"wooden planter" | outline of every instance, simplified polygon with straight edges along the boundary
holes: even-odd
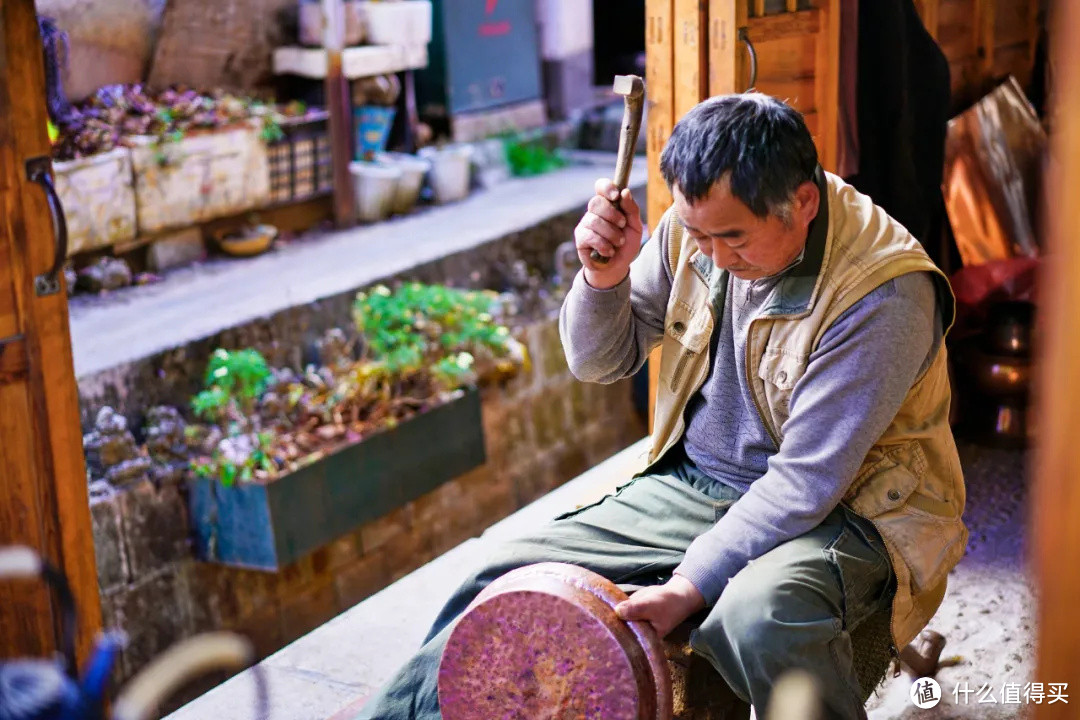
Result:
[[[215,479],[197,479],[189,482],[189,502],[198,555],[203,560],[246,568],[276,571],[307,554],[484,463],[485,457],[479,393],[471,390],[462,397],[414,417],[392,429],[379,432],[270,483],[224,487]]]

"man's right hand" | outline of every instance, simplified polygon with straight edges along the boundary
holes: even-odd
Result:
[[[630,264],[640,251],[643,229],[639,208],[628,189],[623,190],[621,196],[611,179],[601,179],[596,182],[596,193],[589,202],[587,211],[575,229],[575,241],[578,254],[584,268],[585,278],[589,285],[597,289],[606,289],[616,286],[628,275]],[[593,249],[610,260],[604,265],[590,259]]]

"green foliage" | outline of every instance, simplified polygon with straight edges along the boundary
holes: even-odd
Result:
[[[356,296],[353,317],[363,342],[364,356],[354,361],[345,335],[340,330],[326,334],[319,347],[339,350],[323,358],[323,367],[308,366],[301,374],[271,370],[257,350],[215,351],[209,362],[202,391],[191,400],[193,413],[208,423],[187,435],[202,448],[189,466],[198,477],[215,478],[224,485],[270,479],[284,469],[297,467],[342,442],[351,442],[375,430],[392,427],[416,413],[447,400],[447,394],[480,381],[513,375],[528,359],[523,347],[492,317],[497,294],[412,283],[393,291],[383,285]]]
[[[229,351],[218,348],[211,357],[204,381],[205,389],[192,398],[192,409],[196,416],[213,422],[223,431],[229,444],[230,452],[223,451],[220,446],[213,451],[209,459],[201,458],[192,462],[192,468],[200,477],[218,476],[224,486],[228,486],[237,480],[251,480],[255,468],[262,467],[267,458],[266,451],[272,441],[271,434],[258,432],[258,418],[254,411],[256,402],[265,389],[271,373],[265,358],[258,351],[251,349]]]
[[[357,328],[366,341],[366,352],[371,359],[384,364],[391,373],[415,373],[426,367],[447,387],[460,387],[471,375],[474,358],[478,355],[497,356],[504,354],[509,337],[509,330],[494,321],[492,313],[495,295],[489,292],[468,291],[437,285],[410,283],[393,292],[384,286],[378,286],[368,293],[358,293],[354,306],[354,317]]]
[[[273,144],[285,139],[285,134],[279,122],[275,113],[268,113],[264,116],[263,121],[259,134],[260,139],[267,145]]]
[[[220,348],[212,354],[204,381],[207,390],[196,396],[196,400],[207,394],[215,396],[208,401],[211,409],[217,409],[230,403],[237,405],[241,410],[247,411],[265,388],[270,375],[270,369],[264,357],[257,350],[248,349],[231,352]],[[223,395],[223,401],[218,400]]]
[[[512,175],[517,176],[533,176],[566,166],[566,161],[555,151],[550,149],[541,140],[523,141],[511,138],[504,138],[503,142],[507,159]]]

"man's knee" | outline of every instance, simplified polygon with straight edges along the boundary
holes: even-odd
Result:
[[[736,577],[725,590],[701,627],[702,634],[707,638],[722,638],[740,655],[745,652],[770,654],[781,648],[794,648],[802,642],[826,641],[835,634],[838,627],[840,610],[812,586],[796,579],[771,577],[742,578]]]

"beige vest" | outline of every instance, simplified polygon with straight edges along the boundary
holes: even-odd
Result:
[[[853,511],[873,522],[886,542],[898,583],[891,618],[892,638],[898,650],[910,642],[934,615],[945,593],[947,574],[964,554],[968,533],[960,518],[966,501],[962,471],[948,419],[950,394],[944,342],[930,366],[913,384],[894,420],[869,452],[843,500]],[[827,230],[811,232],[802,261],[783,277],[759,316],[750,322],[746,347],[747,382],[767,431],[779,448],[793,388],[806,370],[810,356],[833,321],[867,293],[888,280],[909,272],[930,271],[936,280],[946,331],[952,324],[955,302],[947,281],[911,235],[869,199],[833,175],[825,174],[819,223],[827,219]],[[711,260],[700,252],[669,209],[669,258],[674,278],[667,311],[649,466],[680,439],[685,429],[683,413],[691,396],[702,386],[710,369],[709,342],[715,320],[712,299],[726,292],[727,272],[714,272]]]

